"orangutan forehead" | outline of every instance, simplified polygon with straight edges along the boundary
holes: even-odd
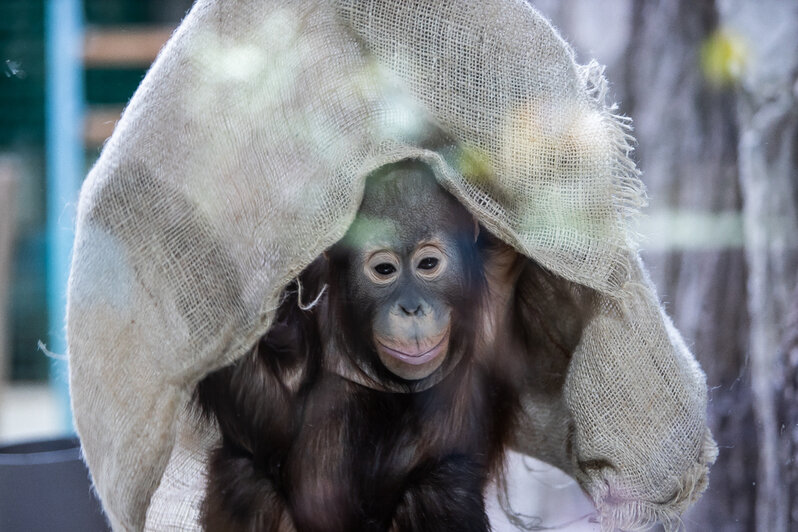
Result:
[[[361,212],[372,216],[380,214],[390,215],[395,218],[408,211],[426,211],[449,200],[448,195],[437,182],[431,169],[419,161],[408,160],[392,165],[387,165],[370,176],[366,182],[363,200],[361,204]]]
[[[438,233],[449,233],[461,225],[470,223],[470,216],[454,197],[443,189],[437,182],[431,169],[426,165],[418,161],[407,160],[394,165],[389,165],[374,173],[367,181],[364,195],[355,225],[358,232],[366,231],[387,238],[429,238]]]
[[[410,223],[404,223],[389,217],[382,217],[374,218],[360,214],[353,223],[344,239],[344,243],[351,248],[360,250],[393,249],[398,251],[406,248],[410,249],[425,244],[443,245],[444,242],[451,239],[451,231],[439,224]]]

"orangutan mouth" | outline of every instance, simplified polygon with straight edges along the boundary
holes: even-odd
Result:
[[[404,351],[394,348],[388,346],[379,339],[376,339],[378,348],[386,354],[408,364],[415,365],[421,365],[434,359],[441,354],[445,352],[448,346],[449,332],[448,328],[444,332],[440,339],[433,347],[413,352]]]

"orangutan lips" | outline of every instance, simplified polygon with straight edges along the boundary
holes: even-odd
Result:
[[[448,346],[449,335],[447,330],[439,342],[434,346],[428,350],[422,352],[410,353],[401,351],[387,346],[377,338],[377,347],[385,353],[400,360],[405,363],[413,365],[421,365],[434,359],[440,354],[445,351]]]

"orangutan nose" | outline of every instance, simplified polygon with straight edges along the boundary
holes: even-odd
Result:
[[[405,315],[410,316],[420,316],[424,315],[421,304],[414,304],[400,303],[399,306]]]

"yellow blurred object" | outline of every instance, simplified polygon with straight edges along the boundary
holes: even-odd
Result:
[[[468,147],[462,148],[458,147],[458,152],[455,163],[459,171],[471,182],[480,185],[485,185],[491,180],[493,166],[489,154],[475,147]]]
[[[703,42],[701,50],[701,68],[706,79],[713,85],[722,87],[734,85],[739,81],[749,61],[749,46],[742,37],[726,29],[721,28],[717,30]]]

